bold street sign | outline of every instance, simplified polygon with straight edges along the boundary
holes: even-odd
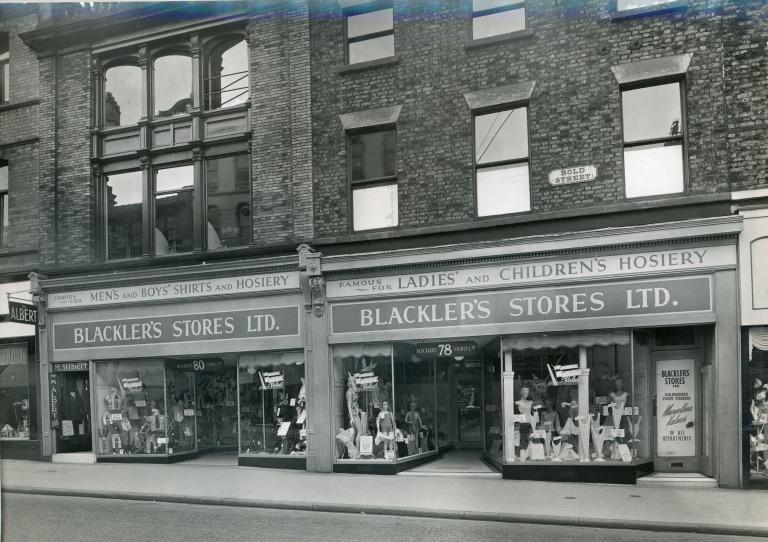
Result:
[[[332,329],[333,334],[346,333],[435,328],[542,321],[706,311],[712,311],[711,282],[708,276],[692,277],[534,289],[481,292],[470,294],[336,304],[331,307]]]
[[[628,275],[656,274],[663,272],[696,270],[736,264],[736,246],[709,246],[703,247],[624,254],[612,254],[583,258],[538,261],[524,260],[500,265],[442,270],[433,272],[333,280],[327,282],[327,296],[332,299],[393,294],[405,294],[421,292],[441,292],[518,286],[586,279],[622,278]]]
[[[549,173],[549,185],[556,186],[593,181],[597,179],[597,171],[596,167],[592,165],[586,166],[577,166],[554,170]]]
[[[299,307],[293,306],[236,311],[172,316],[160,316],[77,323],[54,324],[54,348],[58,350],[115,346],[178,343],[212,340],[290,336],[299,335]]]
[[[36,325],[38,320],[37,306],[32,305],[9,300],[8,302],[9,310],[9,321],[17,323]]]
[[[79,291],[50,293],[47,306],[52,309],[73,308],[164,300],[183,299],[211,296],[272,292],[300,288],[298,272],[283,272],[269,274],[237,276],[187,281],[147,284]]]

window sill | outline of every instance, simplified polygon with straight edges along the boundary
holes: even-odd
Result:
[[[648,16],[660,15],[675,12],[681,12],[687,10],[688,5],[686,0],[678,0],[668,3],[618,11],[612,11],[610,14],[611,21],[614,22],[643,17]]]
[[[466,41],[464,46],[465,50],[470,50],[520,40],[534,36],[534,30],[527,28],[522,30],[479,39],[475,39]]]
[[[6,102],[0,103],[0,112],[8,111],[16,109],[35,105],[39,105],[40,101],[39,99],[32,99],[19,102]]]
[[[395,65],[399,63],[400,59],[399,55],[394,55],[394,56],[373,60],[371,61],[341,66],[337,69],[338,74],[345,74],[355,72],[365,71],[382,67]]]

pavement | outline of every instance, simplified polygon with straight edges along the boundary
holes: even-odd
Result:
[[[542,482],[444,476],[396,476],[318,473],[214,464],[173,464],[169,465],[100,463],[88,465],[11,460],[1,460],[0,475],[3,492],[105,498],[215,505],[507,522],[768,537],[768,491],[688,488]]]

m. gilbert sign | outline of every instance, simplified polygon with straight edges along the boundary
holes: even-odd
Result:
[[[568,281],[584,279],[601,279],[706,269],[736,264],[736,248],[732,246],[707,246],[703,247],[623,254],[608,254],[585,258],[562,259],[542,261],[522,260],[505,264],[420,273],[331,280],[327,282],[327,295],[329,299],[339,299],[368,296],[492,288],[530,285],[539,283]]]

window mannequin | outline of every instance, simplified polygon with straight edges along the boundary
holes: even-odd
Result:
[[[377,433],[376,438],[376,443],[383,443],[385,452],[391,450],[394,452],[395,448],[395,432],[396,428],[393,414],[389,410],[389,405],[387,400],[381,402],[381,409],[376,420]]]

